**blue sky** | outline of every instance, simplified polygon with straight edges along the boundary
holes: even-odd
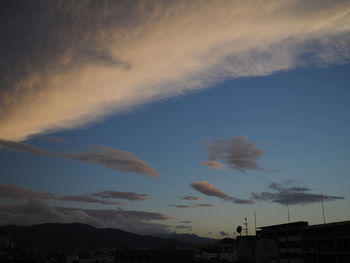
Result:
[[[322,194],[330,199],[325,202],[327,222],[349,220],[349,198],[350,114],[349,98],[350,66],[346,49],[350,27],[347,21],[330,23],[323,29],[316,26],[323,21],[318,12],[324,12],[323,6],[311,12],[308,20],[299,9],[303,4],[297,1],[293,14],[282,4],[276,4],[276,9],[286,12],[287,18],[280,19],[288,24],[293,32],[290,36],[281,33],[265,15],[272,16],[271,10],[262,10],[261,19],[272,33],[270,42],[262,35],[247,30],[249,49],[242,48],[239,34],[229,39],[224,34],[207,38],[215,44],[203,44],[199,60],[194,49],[181,47],[189,44],[179,22],[171,17],[163,18],[179,30],[178,55],[164,59],[161,51],[148,70],[144,60],[134,61],[133,50],[125,56],[132,66],[130,70],[124,60],[125,47],[105,39],[93,42],[97,47],[93,57],[85,57],[84,44],[79,50],[67,45],[67,52],[53,56],[50,48],[46,54],[57,67],[51,68],[47,61],[37,62],[22,81],[16,81],[17,93],[8,92],[7,85],[12,76],[4,80],[2,107],[3,111],[0,120],[3,130],[0,134],[1,213],[7,216],[1,223],[27,224],[57,221],[80,221],[102,227],[111,226],[134,232],[149,233],[160,231],[185,232],[219,238],[221,230],[233,235],[235,227],[248,218],[253,233],[253,210],[257,212],[258,226],[262,226],[287,222],[287,206],[281,199],[284,193],[299,195],[305,193],[307,198],[290,205],[291,221],[305,220],[312,224],[323,223],[321,204],[314,195]],[[245,135],[244,145],[252,143],[254,150],[261,150],[263,154],[253,157],[243,152],[244,157],[256,162],[261,169],[248,166],[241,170],[237,169],[237,163],[226,158],[237,145],[225,147],[223,156],[214,160],[226,166],[225,170],[213,169],[201,163],[210,159],[210,151],[204,141],[209,140],[215,145],[220,138],[226,143]],[[120,166],[106,167],[97,160],[80,161],[64,154],[95,152],[90,146],[102,146],[134,154],[137,162],[143,162],[137,169],[151,168],[159,172],[160,177],[150,178],[143,169],[136,172]],[[146,200],[133,201],[115,198],[124,205],[104,205],[98,202],[61,200],[73,195],[85,198],[106,190],[149,195]],[[324,7],[328,7],[330,20],[336,14],[341,17],[344,8],[350,8],[346,2],[340,1],[338,5],[324,1]],[[88,209],[102,211],[109,209],[117,211],[116,219],[93,218]],[[196,190],[191,183],[205,181],[215,186],[209,195]],[[33,150],[18,151],[24,144],[56,153],[33,154]],[[140,43],[132,41],[133,46],[144,45],[134,53],[142,57],[148,42],[140,36]],[[153,213],[140,218],[128,217],[126,211]],[[151,32],[162,32],[155,20],[148,18]],[[3,205],[22,206],[17,212],[10,216]],[[313,34],[308,39],[299,31],[298,22]],[[76,217],[60,207],[69,207],[84,214],[80,217]],[[22,61],[9,54],[7,60],[21,65]],[[213,15],[206,10],[199,10],[197,15],[207,17]],[[243,2],[233,10],[252,9]],[[227,44],[231,47],[221,53],[214,49]],[[199,196],[202,200],[182,200],[184,196]],[[253,204],[239,204],[230,197],[249,201]],[[68,53],[73,64],[58,64],[66,58]],[[33,193],[54,193],[56,197],[39,196]],[[181,52],[194,56],[192,60],[181,58]],[[55,36],[65,43],[70,34]],[[276,194],[263,201],[262,192]],[[19,66],[13,70],[14,77],[24,69]],[[207,59],[208,67],[199,66],[202,58]],[[93,66],[81,64],[84,59],[92,60]],[[118,30],[122,29],[119,20],[112,23]],[[127,76],[135,69],[136,80]],[[31,40],[46,46],[44,39]],[[161,6],[172,9],[178,12],[178,6]],[[138,228],[133,225],[141,222],[146,228]],[[170,59],[179,65],[167,66]],[[243,23],[239,19],[232,21],[232,25]],[[112,63],[114,72],[104,64]],[[160,40],[155,33],[149,39]],[[41,215],[44,208],[52,212]],[[132,32],[142,26],[126,29]],[[329,27],[340,34],[329,33]],[[186,205],[191,207],[179,208],[174,205]],[[197,207],[208,203],[212,207]],[[169,41],[173,42],[169,27]],[[252,192],[260,196],[253,199]],[[28,203],[32,198],[38,203]],[[292,187],[305,188],[296,191]],[[210,55],[217,56],[212,62]],[[22,211],[33,211],[29,215]]]

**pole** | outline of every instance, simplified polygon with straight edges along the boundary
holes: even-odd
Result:
[[[256,234],[257,225],[256,222],[256,212],[254,208],[254,218],[255,232],[255,236]]]
[[[287,207],[288,219],[288,223],[290,223],[290,218],[289,205],[289,201],[287,198]]]
[[[245,228],[246,236],[248,236],[248,227],[247,218],[245,218]]]
[[[324,224],[326,224],[325,217],[324,205],[323,200],[323,195],[321,191],[321,202],[322,206],[323,220]]]

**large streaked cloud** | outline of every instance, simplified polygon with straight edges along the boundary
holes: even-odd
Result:
[[[91,151],[87,152],[77,153],[64,153],[56,152],[36,147],[26,144],[18,142],[0,139],[0,148],[40,155],[50,156],[78,161],[88,163],[94,164],[106,167],[111,169],[148,175],[150,177],[155,177],[159,176],[158,172],[145,162],[133,154],[129,152],[118,150],[103,146],[90,146]]]
[[[110,209],[106,210],[73,208],[63,207],[54,207],[42,200],[34,199],[29,199],[25,205],[0,205],[0,225],[6,225],[10,224],[19,225],[29,225],[52,222],[69,223],[77,222],[91,225],[102,228],[108,227],[121,229],[126,231],[144,234],[152,234],[164,232],[168,232],[169,227],[170,226],[153,221],[164,221],[170,219],[170,217],[162,213],[127,210],[114,210]]]
[[[248,170],[263,170],[258,164],[258,159],[262,156],[263,152],[262,150],[256,148],[256,143],[248,142],[246,136],[240,136],[227,139],[207,140],[203,142],[208,148],[209,153],[208,160],[202,163],[205,165],[210,166],[208,167],[219,169],[217,168],[223,169],[224,167],[221,163],[216,161],[217,160],[223,161],[226,165],[241,172],[244,172]]]
[[[109,190],[107,190],[95,193],[79,195],[62,195],[51,193],[43,193],[27,189],[20,187],[10,185],[0,184],[0,196],[2,199],[25,200],[30,199],[53,200],[76,202],[94,203],[106,205],[122,205],[122,203],[115,201],[111,201],[110,199],[122,199],[134,201],[138,201],[145,200],[148,196],[148,195],[131,192],[124,192]],[[108,199],[110,200],[104,200]]]
[[[287,180],[280,184],[274,182],[269,185],[269,189],[273,190],[275,192],[270,192],[252,193],[251,198],[257,200],[278,203],[284,205],[295,205],[299,204],[304,205],[311,203],[315,203],[325,201],[332,201],[344,199],[344,197],[310,193],[311,189],[307,187],[297,185],[297,182],[293,180]]]
[[[29,0],[19,4],[15,1],[1,1],[1,14],[0,79],[0,138],[12,140],[22,140],[31,135],[58,130],[70,129],[91,123],[109,114],[128,110],[138,105],[204,88],[224,79],[248,76],[261,76],[306,65],[321,66],[333,63],[348,62],[350,54],[350,24],[349,20],[350,2],[346,0],[269,0],[208,1],[198,0],[188,1],[184,0],[172,1],[163,0],[119,1],[106,0],[102,1],[58,1]]]
[[[250,200],[247,200],[241,199],[231,196],[217,188],[212,184],[206,181],[198,181],[190,184],[191,187],[195,190],[205,195],[209,196],[213,196],[221,199],[225,201],[229,201],[233,202],[237,204],[250,204],[254,203]]]

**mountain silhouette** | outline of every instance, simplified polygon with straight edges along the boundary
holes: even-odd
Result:
[[[180,246],[187,246],[187,244],[178,240],[173,239],[139,235],[121,230],[112,228],[97,228],[92,226],[79,223],[61,224],[63,223],[48,223],[29,226],[15,226],[13,225],[0,227],[0,236],[5,236],[10,238],[14,243],[15,247],[23,248],[40,247],[81,247],[100,248],[104,247],[117,248],[138,248],[142,247],[153,248],[174,248]]]
[[[217,244],[219,240],[211,238],[203,237],[199,236],[195,234],[186,234],[168,233],[164,233],[166,234],[162,234],[154,235],[157,237],[171,239],[175,239],[182,242],[193,244]]]

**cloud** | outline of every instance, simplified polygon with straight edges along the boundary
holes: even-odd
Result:
[[[246,200],[237,198],[229,195],[217,188],[212,184],[206,181],[198,181],[190,184],[191,187],[195,190],[205,195],[209,196],[213,196],[221,199],[225,201],[229,201],[233,202],[237,204],[250,204],[254,203],[250,200]]]
[[[172,204],[168,205],[170,206],[178,208],[193,208],[204,207],[208,208],[209,207],[213,207],[217,205],[209,204],[203,204],[187,205]]]
[[[210,204],[196,204],[197,207],[213,207],[218,205]]]
[[[209,167],[209,168],[221,170],[226,170],[227,168],[221,163],[217,161],[212,160],[208,160],[203,162],[202,163],[202,164]]]
[[[55,195],[51,193],[42,193],[33,191],[23,188],[9,185],[1,184],[0,185],[0,197],[5,199],[9,199],[20,200],[31,198],[42,199],[50,199],[55,198]]]
[[[175,228],[180,229],[192,229],[192,226],[186,225],[178,225],[176,226],[175,227]]]
[[[203,142],[208,148],[209,153],[208,160],[202,163],[212,168],[214,166],[218,166],[222,165],[215,160],[223,161],[226,165],[241,172],[244,172],[248,170],[263,170],[258,164],[258,159],[263,155],[263,151],[256,148],[256,144],[254,143],[247,142],[247,138],[244,136],[240,136],[227,139],[207,140]]]
[[[169,204],[169,206],[170,206],[178,208],[195,208],[198,206],[192,205],[183,205],[173,204]]]
[[[108,147],[100,146],[90,146],[91,151],[87,152],[77,153],[62,153],[48,150],[36,147],[26,144],[18,142],[0,139],[0,147],[9,150],[18,151],[40,155],[56,157],[66,159],[88,163],[94,164],[106,167],[114,170],[118,170],[148,175],[150,177],[155,177],[159,176],[159,173],[144,161],[139,159],[138,157],[133,154],[129,152],[113,149]]]
[[[108,115],[129,110],[139,105],[209,87],[225,79],[252,76],[263,76],[303,66],[322,66],[349,61],[350,47],[349,1],[316,0],[262,1],[198,1],[134,1],[130,2],[106,0],[96,5],[94,1],[38,1],[30,0],[21,6],[11,1],[1,2],[1,24],[5,25],[2,29],[0,72],[0,138],[11,140],[23,140],[32,135],[79,127],[101,119]]]
[[[116,210],[108,209],[110,210],[85,209],[61,207],[54,207],[41,200],[33,199],[29,199],[27,203],[23,205],[0,205],[0,225],[6,225],[10,224],[21,225],[29,225],[52,222],[69,223],[77,222],[91,225],[102,228],[116,228],[131,232],[146,234],[151,234],[164,232],[168,232],[169,227],[168,225],[152,222],[155,221],[164,221],[170,219],[170,217],[160,213],[140,211]]]
[[[204,200],[202,198],[194,196],[185,196],[180,199],[187,200],[196,200],[194,201]]]
[[[270,192],[252,193],[251,198],[257,200],[278,203],[284,205],[295,205],[299,204],[304,205],[311,203],[315,203],[325,201],[331,201],[344,199],[344,197],[325,195],[318,194],[310,193],[311,189],[307,187],[295,185],[296,182],[293,180],[288,180],[280,184],[274,182],[269,185],[270,189],[276,192]]]
[[[186,224],[190,224],[194,222],[190,220],[186,220],[185,221],[181,221],[178,223]]]
[[[75,202],[96,203],[106,205],[122,205],[124,204],[116,201],[104,200],[103,199],[124,199],[134,201],[141,201],[146,199],[149,195],[135,193],[131,192],[123,192],[108,190],[103,191],[95,193],[82,195],[62,195],[51,193],[44,193],[38,192],[15,186],[0,184],[0,197],[4,199],[23,200],[29,199],[54,200],[64,201]],[[102,198],[102,199],[94,198],[96,197]]]
[[[147,199],[149,196],[146,194],[140,194],[133,192],[123,192],[108,190],[110,191],[105,190],[107,191],[103,191],[90,194],[93,196],[94,196],[107,199],[109,198],[124,199],[132,201],[138,201]]]
[[[220,231],[220,233],[219,231],[220,235],[224,236],[228,236],[229,234],[228,233],[224,231]]]
[[[114,201],[110,201],[97,199],[86,195],[64,195],[62,196],[58,196],[54,198],[51,199],[55,200],[66,201],[77,202],[96,203],[106,205],[123,205],[123,203]]]

